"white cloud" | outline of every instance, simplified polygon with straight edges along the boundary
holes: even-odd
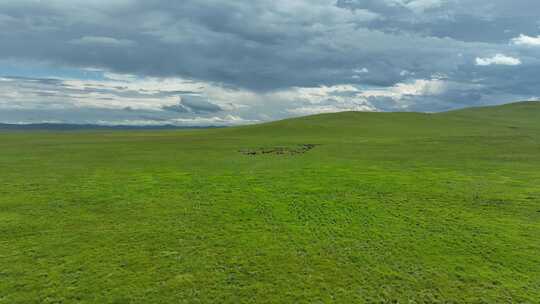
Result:
[[[364,67],[365,68],[357,69],[353,70],[354,73],[358,74],[362,74],[369,73],[369,69],[368,69]]]
[[[230,126],[251,124],[258,123],[258,120],[252,120],[244,119],[238,116],[232,115],[227,115],[223,117],[204,117],[182,118],[176,118],[164,120],[146,120],[142,119],[136,120],[131,119],[119,120],[101,120],[95,123],[98,125],[105,126],[160,126],[164,125],[183,126],[195,127],[210,126]]]
[[[295,115],[309,115],[325,113],[333,113],[351,111],[373,112],[378,110],[376,108],[366,102],[365,104],[357,104],[339,105],[341,104],[329,105],[305,106],[297,108],[292,109],[288,109],[288,112]]]
[[[536,37],[524,35],[524,34],[519,35],[521,36],[512,39],[511,42],[512,44],[522,46],[540,46],[540,35]]]
[[[97,80],[64,78],[48,79],[16,78],[0,78],[0,109],[7,110],[38,111],[112,111],[118,115],[120,119],[98,119],[90,118],[84,122],[113,125],[161,125],[165,124],[184,125],[228,125],[247,124],[264,120],[272,120],[294,115],[349,111],[377,111],[364,97],[357,95],[361,92],[356,86],[348,85],[325,86],[312,88],[298,87],[265,93],[260,93],[239,89],[233,89],[209,83],[175,78],[137,77],[133,75],[111,73],[107,71],[93,70],[101,73],[104,79]],[[176,105],[187,96],[198,96],[213,103],[223,109],[222,113],[210,115],[193,115],[193,113],[177,113],[163,110]],[[134,119],[137,111],[145,111],[157,119]]]
[[[106,79],[113,80],[113,81],[130,82],[137,80],[137,76],[129,74],[121,74],[108,72],[104,72],[103,75]]]
[[[404,83],[399,83],[392,87],[380,89],[366,90],[361,92],[360,96],[366,97],[387,97],[391,98],[395,100],[399,100],[406,96],[429,96],[438,95],[444,93],[447,87],[446,81],[436,78],[432,79],[417,79],[412,82]]]
[[[403,70],[400,72],[400,76],[405,77],[411,76],[415,74],[414,72],[411,72],[407,70]]]
[[[442,6],[443,4],[443,0],[414,0],[404,4],[404,5],[411,10],[417,13],[422,13],[428,10],[434,9]]]
[[[520,59],[518,58],[507,56],[503,54],[496,54],[495,56],[491,57],[477,57],[476,60],[476,65],[480,66],[501,65],[514,66],[521,65],[522,63]]]
[[[135,42],[130,40],[122,39],[118,39],[110,37],[98,36],[85,36],[80,38],[69,41],[73,44],[86,45],[96,45],[120,47],[131,46],[135,44]]]
[[[136,110],[148,110],[159,111],[164,106],[169,106],[178,104],[180,93],[185,92],[192,94],[205,95],[204,88],[209,86],[205,83],[195,82],[177,78],[154,78],[150,77],[138,78],[130,75],[103,73],[105,80],[63,79],[62,78],[45,80],[26,78],[3,78],[7,81],[0,81],[0,109],[59,109],[82,108],[115,109],[121,109],[128,108]]]
[[[440,79],[432,79],[428,80],[422,79],[418,79],[411,83],[400,83],[393,87],[390,91],[394,92],[401,95],[412,95],[416,96],[425,95],[438,95],[444,92],[446,87],[445,82]]]
[[[393,100],[396,108],[405,109],[411,105],[413,101],[405,97],[414,96],[434,96],[442,94],[446,92],[448,88],[448,84],[446,80],[442,79],[440,75],[435,75],[430,79],[417,79],[411,82],[403,83],[399,83],[391,87],[380,88],[365,90],[353,85],[324,86],[317,88],[299,88],[294,91],[286,91],[281,94],[291,94],[296,96],[305,103],[301,106],[286,110],[290,113],[296,115],[308,115],[321,113],[325,113],[349,111],[380,111],[377,107],[370,102],[370,98],[377,98],[384,97]]]

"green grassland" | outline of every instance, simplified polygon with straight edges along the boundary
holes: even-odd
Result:
[[[0,304],[25,303],[540,303],[540,102],[526,102],[502,106],[471,109],[435,114],[407,113],[344,113],[319,115],[252,126],[205,130],[0,132]]]

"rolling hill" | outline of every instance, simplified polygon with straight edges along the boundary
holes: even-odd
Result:
[[[538,303],[540,289],[540,102],[525,102],[493,107],[475,108],[435,114],[411,113],[368,113],[352,112],[316,115],[251,126],[220,129],[188,130],[87,130],[35,132],[0,131],[0,303],[412,303]]]

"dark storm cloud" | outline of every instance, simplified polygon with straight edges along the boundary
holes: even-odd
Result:
[[[439,77],[457,85],[448,86],[437,96],[401,95],[404,99],[419,100],[408,109],[427,110],[456,107],[469,104],[488,103],[488,98],[513,98],[540,95],[540,88],[536,83],[540,76],[540,47],[511,44],[512,39],[522,34],[534,37],[540,35],[540,2],[535,0],[346,0],[264,0],[242,1],[198,0],[171,1],[159,0],[53,0],[49,1],[5,0],[0,3],[0,41],[4,41],[0,50],[0,59],[39,61],[65,66],[102,68],[111,71],[142,76],[177,77],[221,85],[226,88],[243,89],[261,94],[300,87],[332,86],[346,84],[362,87],[391,88],[397,84]],[[210,103],[189,104],[184,100],[176,106],[166,106],[168,111],[199,113],[219,112],[221,108]],[[189,96],[196,92],[171,90],[151,93],[154,97]],[[145,93],[140,91],[118,89],[114,96],[127,98]],[[381,109],[393,109],[387,97],[371,97],[385,100],[372,102],[381,105]],[[498,53],[521,64],[508,65],[497,60]],[[478,59],[489,64],[477,65]]]
[[[518,0],[514,1],[500,0],[487,1],[483,0],[412,0],[408,1],[376,0],[337,0],[337,6],[352,9],[367,9],[378,13],[385,18],[379,18],[370,23],[367,27],[392,32],[413,32],[428,36],[443,37],[448,37],[458,40],[470,42],[481,42],[504,43],[522,33],[531,34],[537,33],[539,29],[538,11],[540,11],[540,2],[531,0]]]
[[[128,73],[161,76],[180,76],[218,82],[258,90],[264,90],[296,86],[330,85],[354,81],[352,69],[368,65],[375,74],[363,82],[376,85],[388,85],[398,81],[401,69],[417,69],[419,74],[428,75],[435,72],[435,68],[454,69],[455,62],[427,62],[426,58],[449,58],[458,48],[468,53],[479,47],[445,39],[391,35],[367,28],[368,24],[381,16],[367,10],[352,10],[336,7],[332,1],[260,1],[238,2],[205,0],[169,1],[63,1],[39,2],[19,0],[0,4],[1,11],[9,18],[0,34],[1,39],[11,43],[0,50],[0,56],[47,60],[79,66],[97,66]]]

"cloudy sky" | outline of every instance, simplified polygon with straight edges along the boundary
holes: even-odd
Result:
[[[540,97],[540,1],[533,0],[187,0],[0,0],[0,123],[35,123],[42,122],[153,125],[167,124],[188,125],[230,125],[252,123],[316,113],[356,110],[363,111],[441,111],[456,108],[534,99]]]

